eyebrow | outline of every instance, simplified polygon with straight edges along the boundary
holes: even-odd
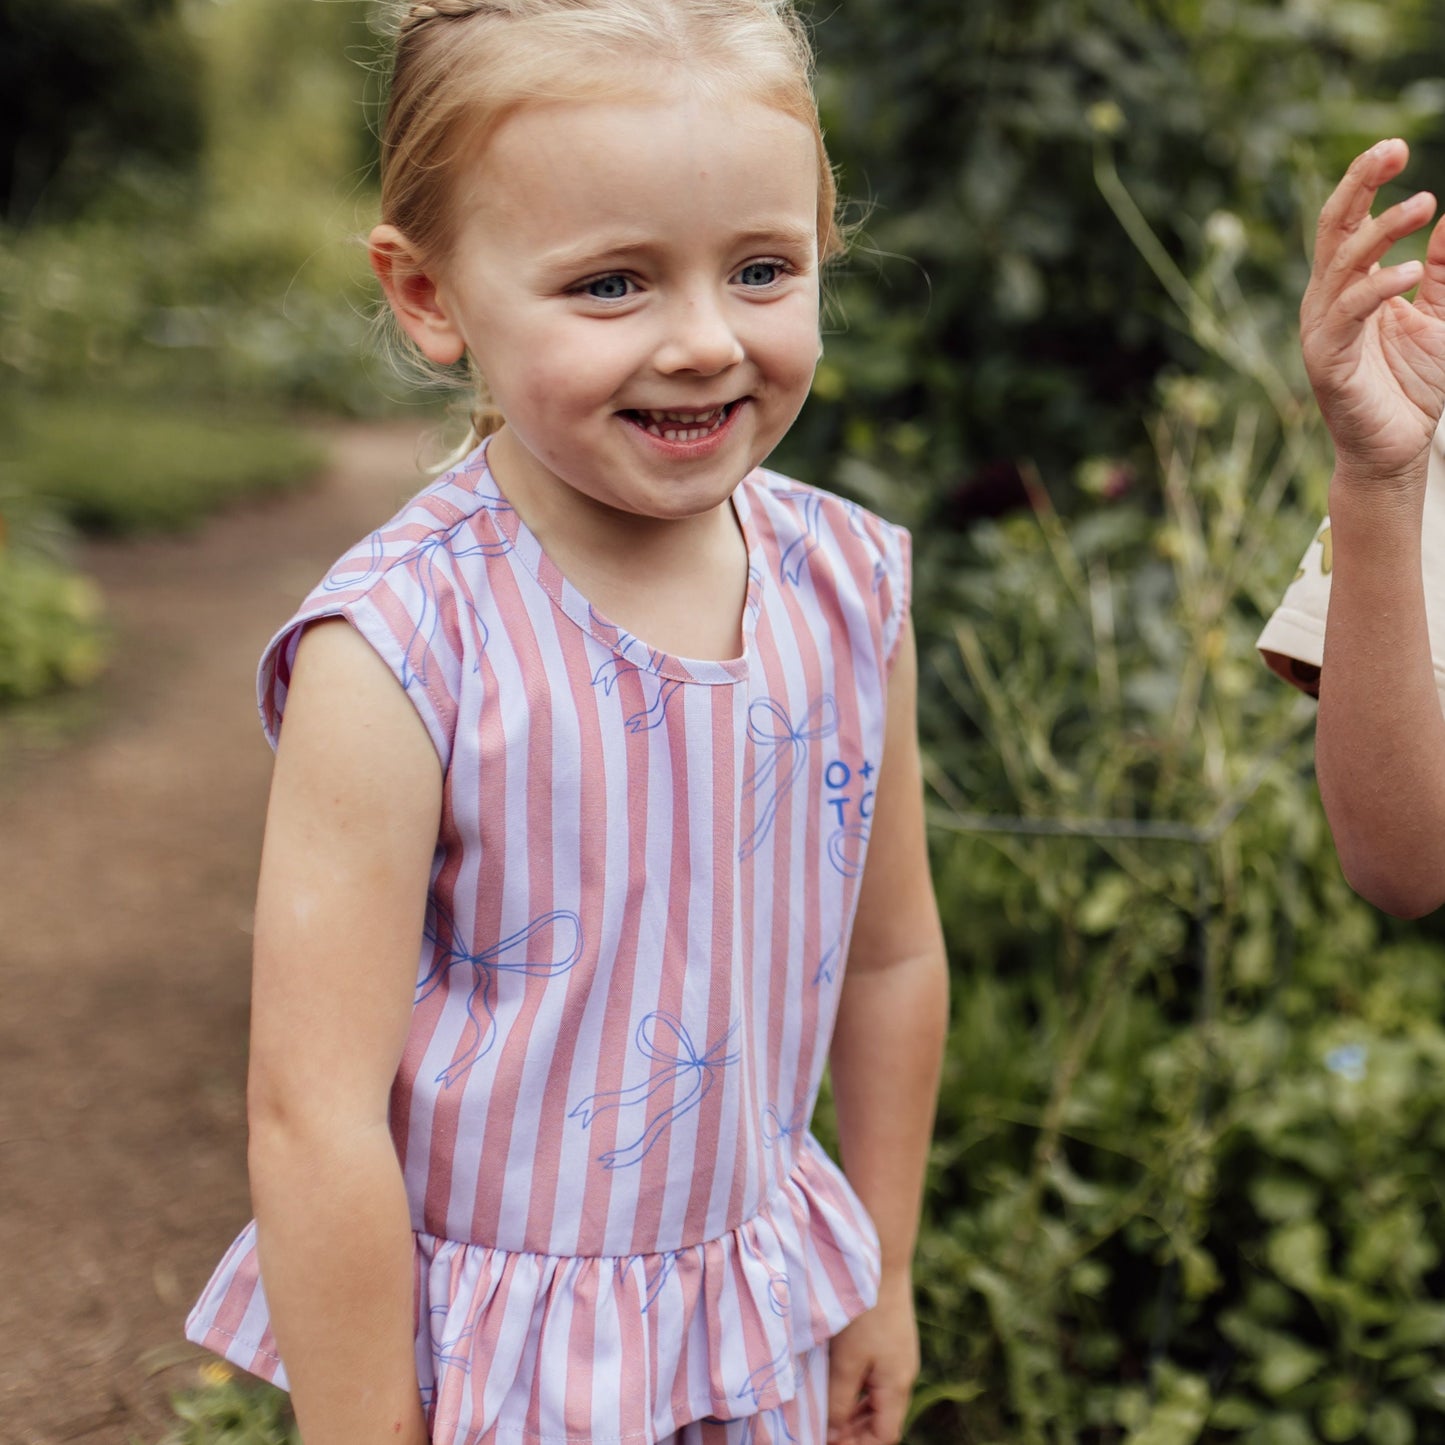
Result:
[[[549,273],[573,273],[655,253],[659,248],[651,236],[636,233],[615,235],[601,241],[544,251],[537,257],[539,265]],[[792,251],[813,249],[815,242],[815,231],[813,225],[799,225],[790,221],[754,227],[731,238],[732,244],[739,250],[774,247]]]

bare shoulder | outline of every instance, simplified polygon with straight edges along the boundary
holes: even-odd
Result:
[[[300,641],[279,739],[267,829],[268,850],[282,837],[305,849],[324,840],[330,857],[346,853],[385,855],[402,849],[431,852],[439,817],[442,767],[423,724],[391,671],[360,634],[342,620],[327,620],[309,625]]]
[[[277,751],[277,776],[288,779],[297,766],[333,781],[349,774],[349,787],[369,793],[376,787],[413,785],[425,793],[440,786],[441,766],[424,726],[395,676],[367,641],[343,619],[328,619],[310,624],[302,635],[293,669]]]

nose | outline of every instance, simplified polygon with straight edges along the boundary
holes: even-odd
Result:
[[[743,345],[719,298],[698,293],[691,293],[677,298],[667,317],[665,336],[657,351],[656,366],[664,374],[691,372],[701,375],[716,375],[740,363],[745,355]]]

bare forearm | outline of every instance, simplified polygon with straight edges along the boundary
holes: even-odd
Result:
[[[250,1164],[263,1276],[274,1329],[287,1370],[304,1445],[426,1445],[427,1434],[419,1397],[414,1351],[415,1293],[412,1232],[400,1172],[389,1133],[379,1126],[334,1141],[286,1128],[253,1125]]]
[[[1334,560],[1317,733],[1317,769],[1321,791],[1344,871],[1352,886],[1377,905],[1397,914],[1418,915],[1445,902],[1445,723],[1435,685],[1420,568],[1421,523],[1417,489],[1369,493],[1337,476],[1330,495]]]
[[[885,968],[847,974],[830,1055],[844,1169],[878,1228],[885,1274],[908,1274],[915,1245],[948,1016],[947,962],[941,948]]]

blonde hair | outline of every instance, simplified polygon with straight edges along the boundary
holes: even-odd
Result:
[[[528,103],[632,98],[656,92],[655,77],[681,73],[707,94],[753,98],[807,125],[816,137],[819,181],[817,235],[819,264],[827,263],[845,250],[835,180],[825,146],[813,91],[813,58],[808,36],[791,0],[432,0],[395,7],[395,46],[388,104],[381,137],[381,219],[401,230],[426,265],[445,262],[453,242],[452,186],[455,160],[465,149],[474,153],[509,115]],[[498,428],[502,420],[473,370],[472,432],[477,440]]]

